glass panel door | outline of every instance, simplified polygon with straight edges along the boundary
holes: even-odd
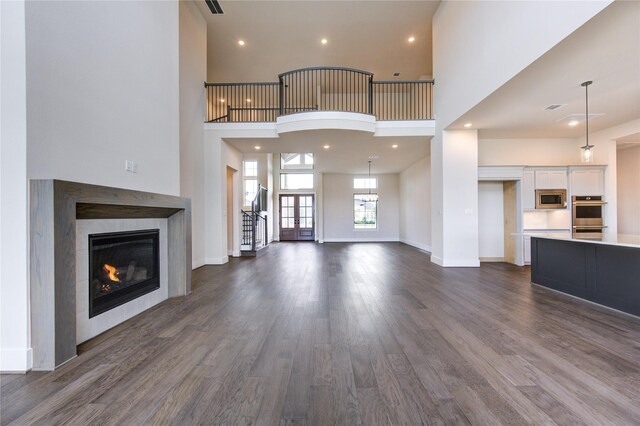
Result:
[[[313,241],[315,237],[314,208],[314,196],[304,194],[286,195],[280,194],[280,241]]]

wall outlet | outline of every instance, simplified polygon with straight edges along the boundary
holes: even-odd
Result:
[[[138,169],[138,163],[131,160],[126,160],[125,163],[125,170],[126,170],[133,173],[137,173]]]

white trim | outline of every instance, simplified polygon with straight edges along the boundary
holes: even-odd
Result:
[[[325,238],[322,243],[332,243],[337,242],[342,243],[346,243],[355,242],[353,243],[362,242],[401,242],[396,238],[381,238],[374,237],[370,238]]]
[[[452,259],[454,260],[449,259],[445,260],[441,258],[432,255],[431,258],[432,263],[434,263],[442,267],[479,267],[480,265],[479,259],[467,259],[469,260],[461,259]]]
[[[33,368],[33,359],[32,348],[2,348],[0,351],[0,357],[1,363],[0,368],[0,372],[5,373],[25,373]]]
[[[481,263],[484,262],[506,262],[505,258],[503,257],[480,257],[479,260]]]
[[[235,137],[244,138],[248,137],[257,138],[276,138],[278,137],[276,124],[271,122],[245,123],[204,123],[204,131],[213,130],[222,138],[230,137],[231,138]]]
[[[192,269],[196,269],[205,265],[206,264],[204,260],[202,259],[198,259],[196,260],[192,260]]]
[[[483,181],[492,181],[515,180],[520,180],[522,179],[525,167],[523,166],[478,166],[478,180]]]
[[[431,246],[429,245],[424,244],[415,242],[405,239],[401,238],[399,241],[405,244],[424,251],[431,253]]]
[[[222,256],[224,257],[206,258],[205,260],[205,264],[210,265],[219,265],[227,263],[229,261],[229,257],[227,256]]]
[[[435,120],[404,120],[402,121],[377,121],[374,136],[384,137],[387,136],[435,136]]]
[[[376,121],[375,116],[367,114],[348,112],[322,111],[314,111],[281,116],[277,118],[277,134],[299,131],[329,129],[349,130],[362,131],[373,133],[376,131]]]
[[[238,249],[237,251],[233,251],[231,255],[233,257],[240,257],[241,255],[240,251]]]

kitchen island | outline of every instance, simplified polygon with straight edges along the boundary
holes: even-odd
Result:
[[[544,236],[533,236],[531,240],[531,282],[543,286],[640,317],[640,242],[631,237],[622,237],[601,241]]]

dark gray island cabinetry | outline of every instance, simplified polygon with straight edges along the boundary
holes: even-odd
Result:
[[[640,317],[640,245],[614,242],[532,237],[531,242],[531,282]]]

